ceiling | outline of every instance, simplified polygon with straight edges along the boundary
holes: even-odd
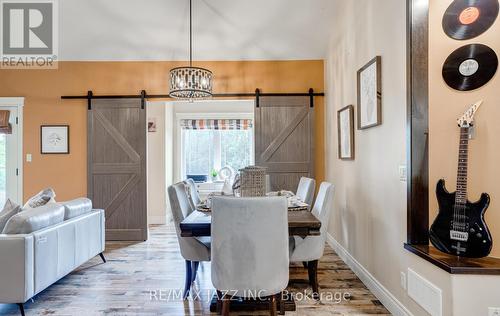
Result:
[[[334,0],[193,0],[193,47],[195,60],[269,60],[324,59],[327,47],[329,34],[333,26],[333,18]],[[63,0],[59,1],[60,19],[59,60],[188,60],[189,8],[189,0]]]

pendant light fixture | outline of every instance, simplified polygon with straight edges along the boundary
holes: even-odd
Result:
[[[178,67],[170,70],[170,84],[169,95],[173,98],[190,100],[207,98],[212,96],[212,85],[213,75],[211,71],[207,69],[192,66],[192,0],[189,0],[189,59],[189,67]]]

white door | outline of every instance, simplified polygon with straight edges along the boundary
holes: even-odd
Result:
[[[22,195],[21,168],[20,164],[22,163],[21,153],[22,147],[21,148],[20,121],[22,108],[15,106],[0,106],[0,110],[10,110],[10,123],[12,127],[12,134],[0,134],[0,209],[3,208],[6,200],[10,199],[14,202],[20,204],[22,203]]]

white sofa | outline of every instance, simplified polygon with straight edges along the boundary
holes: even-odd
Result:
[[[28,227],[42,227],[50,215],[59,212],[64,208],[64,219],[58,214],[60,223],[51,222],[48,227],[44,227],[32,232],[23,234],[0,234],[0,303],[17,303],[23,316],[24,310],[23,304],[31,298],[68,274],[77,267],[99,254],[105,263],[105,259],[102,253],[105,248],[105,215],[104,210],[92,209],[90,201],[90,206],[82,204],[82,198],[66,203],[52,203],[45,206],[44,213],[50,214],[37,217],[24,210],[24,217],[16,220],[24,222],[24,230]]]

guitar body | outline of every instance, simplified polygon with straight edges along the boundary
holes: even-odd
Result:
[[[484,214],[490,203],[490,198],[488,194],[482,193],[480,200],[474,203],[467,201],[465,213],[466,215],[464,222],[468,236],[467,240],[460,240],[452,239],[450,232],[453,228],[455,198],[456,193],[449,193],[446,188],[444,180],[440,180],[437,185],[436,192],[439,208],[439,212],[430,230],[430,239],[433,245],[438,249],[443,252],[458,256],[476,258],[488,256],[492,248],[492,238],[484,219]]]

